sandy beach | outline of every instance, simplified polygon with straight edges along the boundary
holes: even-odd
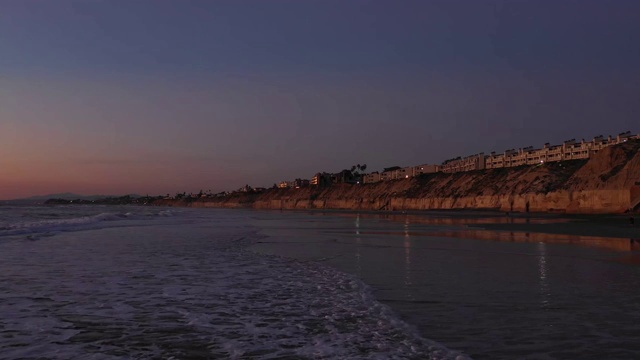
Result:
[[[640,314],[635,304],[640,298],[640,252],[638,228],[629,225],[628,218],[617,216],[584,217],[547,214],[505,214],[486,212],[383,213],[256,212],[254,223],[267,237],[251,247],[253,251],[306,261],[320,262],[357,276],[370,286],[375,297],[390,307],[425,336],[480,359],[545,358],[630,358],[640,356],[634,330]]]

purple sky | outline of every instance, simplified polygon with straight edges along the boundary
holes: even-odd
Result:
[[[53,1],[7,0],[0,2],[0,199],[69,191],[84,194],[164,193],[232,190],[242,185],[269,186],[284,179],[309,178],[317,171],[336,171],[364,162],[371,171],[394,165],[404,166],[440,162],[451,157],[561,141],[640,130],[640,0],[563,0],[511,1],[472,0],[412,1],[236,1],[128,1]]]

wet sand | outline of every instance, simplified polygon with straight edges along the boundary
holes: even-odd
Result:
[[[375,297],[389,306],[424,336],[480,359],[545,358],[640,358],[636,325],[640,320],[640,249],[638,229],[629,225],[626,217],[585,217],[554,215],[518,214],[443,212],[412,214],[384,213],[349,213],[256,212],[254,223],[268,237],[250,248],[255,251],[306,261],[316,261],[358,276],[371,287]]]
[[[462,225],[481,228],[486,230],[575,235],[626,238],[640,238],[640,214],[635,213],[629,214],[593,215],[538,213],[523,213],[515,212],[509,213],[490,211],[447,210],[437,211],[382,212],[368,211],[361,212],[333,210],[329,211],[306,212],[310,214],[315,214],[354,217],[356,216],[383,219],[399,222],[405,222],[408,218],[411,223],[448,225]],[[635,224],[630,224],[630,217],[634,218]]]
[[[524,222],[482,224],[482,228],[488,230],[526,232],[532,232],[554,234],[576,235],[621,238],[640,238],[640,217],[637,217],[636,224],[631,225],[629,221],[629,216],[622,216],[582,217],[569,218],[567,222],[546,223]]]

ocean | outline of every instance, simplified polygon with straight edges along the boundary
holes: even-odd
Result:
[[[584,233],[606,233],[607,227],[592,222],[547,215],[526,216],[471,212],[429,212],[418,214],[398,214],[169,208],[124,206],[0,206],[0,359],[504,359],[629,359],[640,358],[640,305],[640,242],[633,238],[596,237],[570,233],[577,227]],[[549,225],[562,234],[540,233],[540,227]],[[625,233],[637,234],[637,228],[626,228]]]
[[[0,359],[303,359],[446,359],[465,358],[459,353],[420,335],[415,327],[400,319],[392,309],[376,300],[371,289],[356,276],[318,262],[259,253],[248,249],[267,237],[255,223],[263,214],[255,211],[202,210],[122,206],[0,206]]]

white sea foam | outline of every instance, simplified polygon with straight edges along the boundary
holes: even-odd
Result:
[[[32,239],[53,234],[60,232],[96,229],[114,225],[106,225],[105,222],[113,222],[129,220],[140,220],[149,219],[157,217],[169,217],[174,215],[174,211],[165,209],[161,210],[155,209],[135,212],[127,211],[103,212],[95,214],[87,215],[78,214],[77,211],[67,215],[67,217],[56,216],[55,213],[47,213],[44,219],[36,217],[25,220],[18,218],[11,222],[5,221],[0,227],[0,237],[20,235],[25,235]]]
[[[355,277],[314,262],[299,262],[273,256],[262,256],[243,250],[243,246],[258,239],[255,232],[238,219],[186,216],[170,226],[113,228],[108,232],[93,232],[89,238],[78,232],[69,232],[55,238],[27,244],[4,244],[0,257],[0,359],[18,359],[43,357],[57,359],[77,358],[98,359],[157,358],[193,359],[202,358],[259,359],[295,358],[324,359],[464,359],[463,355],[421,337],[386,306],[376,301],[368,287]],[[49,223],[42,227],[71,226],[99,221],[105,223],[132,215],[103,213],[86,219],[67,219],[61,223]],[[64,240],[65,246],[58,246],[56,240]]]

